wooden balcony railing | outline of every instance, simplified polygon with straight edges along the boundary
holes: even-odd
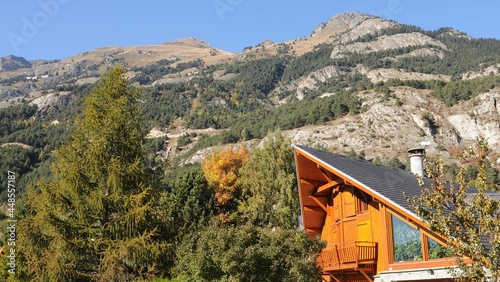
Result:
[[[325,249],[323,249],[318,258],[318,263],[325,270],[348,270],[350,269],[355,270],[376,264],[377,258],[377,243],[373,242],[363,242],[357,241],[348,243],[332,245],[328,245]]]

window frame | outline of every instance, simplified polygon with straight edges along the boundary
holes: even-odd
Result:
[[[388,250],[389,264],[391,267],[409,265],[407,266],[416,265],[428,264],[427,265],[435,264],[437,265],[445,261],[447,266],[449,261],[456,261],[456,256],[445,257],[441,258],[430,258],[429,250],[429,239],[431,239],[440,245],[445,247],[445,243],[444,239],[437,236],[431,234],[423,228],[410,220],[391,210],[386,210],[387,228]],[[419,232],[420,236],[421,252],[422,258],[421,260],[407,261],[395,261],[395,250],[393,230],[393,217],[396,217],[404,223],[410,226]]]

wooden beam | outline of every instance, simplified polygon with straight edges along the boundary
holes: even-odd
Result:
[[[359,270],[360,272],[368,281],[373,282],[373,280],[369,275],[368,276],[364,270]]]
[[[331,277],[337,282],[343,282],[334,276],[335,275],[330,274],[330,278]]]
[[[300,178],[300,184],[302,184],[314,186],[322,185],[326,182],[324,181],[320,181],[312,179],[302,178]]]
[[[304,206],[304,211],[315,212],[323,212],[323,209],[321,207],[313,206]]]
[[[332,181],[317,188],[316,193],[320,193],[333,188],[340,186],[341,183],[335,182],[337,181]]]
[[[325,194],[321,195],[317,194],[310,194],[317,198],[329,198],[330,196],[331,195]]]
[[[355,187],[357,186],[355,185],[350,182],[346,180],[344,180],[344,183],[347,185]]]
[[[318,233],[321,233],[322,229],[320,228],[306,228],[304,229],[308,232]]]
[[[328,174],[323,167],[322,167],[318,165],[318,168],[327,181],[328,182],[332,182],[333,180]]]
[[[326,212],[327,212],[327,209],[325,205],[319,200],[314,196],[310,195],[309,198],[313,199],[319,206],[320,207]]]

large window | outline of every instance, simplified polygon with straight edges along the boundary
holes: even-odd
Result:
[[[443,246],[434,240],[432,238],[428,237],[429,258],[430,259],[434,259],[450,257],[454,256],[454,254],[452,253]]]
[[[394,249],[394,262],[411,261],[422,260],[422,246],[421,241],[420,232],[411,226],[401,220],[397,217],[391,214],[392,220],[393,241]]]

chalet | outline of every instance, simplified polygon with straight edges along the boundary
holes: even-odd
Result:
[[[421,194],[421,188],[414,173],[423,174],[421,149],[411,151],[411,163],[416,171],[410,172],[377,165],[369,161],[361,160],[300,146],[294,146],[303,228],[312,236],[319,236],[328,243],[318,258],[318,263],[323,269],[323,280],[339,282],[377,281],[381,282],[398,281],[452,281],[452,277],[445,268],[454,266],[455,258],[444,247],[446,239],[430,231],[409,205],[403,193],[410,197]]]

